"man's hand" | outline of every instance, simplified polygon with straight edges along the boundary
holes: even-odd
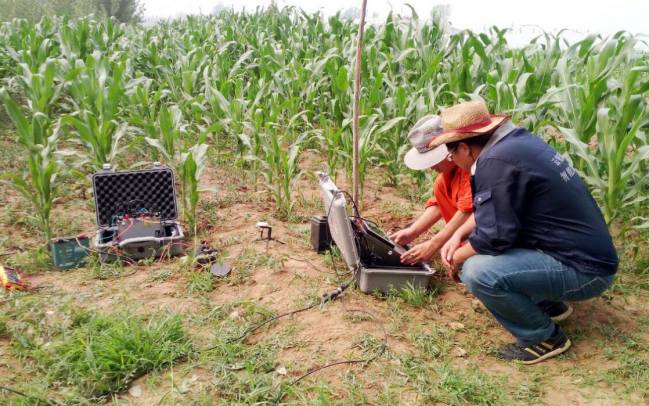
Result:
[[[446,263],[445,265],[447,272],[447,276],[452,280],[456,282],[461,282],[459,275],[460,270],[459,265],[457,265],[455,261],[452,261],[447,267]]]
[[[413,265],[422,262],[426,262],[430,260],[437,252],[440,248],[441,244],[434,238],[430,240],[416,245],[402,255],[400,259],[402,263],[409,265]]]
[[[448,268],[453,266],[453,257],[458,248],[461,246],[461,237],[455,233],[442,247],[440,251],[440,254],[443,265],[448,269]]]
[[[389,234],[388,236],[395,244],[400,245],[405,245],[409,243],[414,240],[417,236],[416,232],[410,227],[406,227],[408,228]]]

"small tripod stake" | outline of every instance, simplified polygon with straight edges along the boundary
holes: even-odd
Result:
[[[277,239],[272,237],[272,226],[268,223],[264,221],[258,221],[256,226],[260,231],[260,237],[254,241],[266,241],[267,248],[270,241],[275,241],[281,244],[285,244],[283,242]]]

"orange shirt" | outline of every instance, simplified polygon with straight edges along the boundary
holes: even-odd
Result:
[[[470,173],[456,166],[451,172],[439,174],[434,181],[433,188],[433,196],[426,202],[426,208],[435,205],[439,206],[443,219],[448,223],[458,210],[465,213],[472,213],[472,196],[470,182]]]

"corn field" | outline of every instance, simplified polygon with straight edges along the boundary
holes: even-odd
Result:
[[[250,13],[223,11],[212,17],[192,17],[159,23],[150,27],[119,24],[113,20],[46,18],[35,24],[19,19],[0,25],[0,98],[15,129],[15,139],[24,148],[28,163],[24,171],[4,178],[31,201],[46,237],[50,238],[49,213],[57,191],[57,177],[63,172],[72,173],[89,183],[88,175],[108,163],[114,164],[124,149],[137,150],[143,160],[160,160],[176,170],[181,181],[184,213],[191,225],[195,222],[199,178],[210,157],[210,150],[231,152],[232,165],[271,197],[280,218],[290,216],[303,170],[299,165],[305,151],[316,151],[321,169],[351,177],[352,72],[357,24],[337,15],[326,18],[290,8],[270,8]],[[366,28],[363,51],[360,114],[360,167],[362,184],[369,170],[380,174],[383,182],[393,185],[410,182],[422,196],[430,191],[430,173],[408,171],[401,161],[408,148],[407,130],[419,117],[466,99],[483,98],[493,112],[512,114],[515,122],[541,135],[574,162],[608,219],[643,227],[648,198],[649,56],[638,49],[642,39],[622,32],[606,39],[595,35],[570,45],[559,35],[544,34],[522,47],[509,47],[504,31],[495,27],[484,33],[446,31],[440,22],[390,15],[384,22]]]

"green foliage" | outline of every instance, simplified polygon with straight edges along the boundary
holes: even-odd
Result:
[[[46,391],[57,392],[62,404],[94,404],[104,398],[124,389],[136,378],[151,371],[161,370],[186,357],[193,351],[192,344],[184,330],[180,316],[164,313],[149,317],[136,316],[131,309],[122,309],[109,314],[101,313],[83,308],[66,296],[57,297],[56,303],[36,295],[22,295],[13,297],[4,303],[0,321],[4,326],[3,334],[10,338],[10,353],[23,359],[22,367],[30,374],[30,379],[23,389],[25,393],[43,398],[52,398]]]
[[[179,169],[179,173],[182,183],[182,193],[184,214],[190,230],[195,232],[196,218],[196,210],[199,198],[199,180],[206,166],[206,154],[208,146],[205,144],[197,144],[181,155],[181,160]]]
[[[96,52],[87,57],[85,61],[77,59],[66,74],[66,78],[69,82],[69,89],[73,110],[71,114],[64,116],[61,120],[62,125],[74,130],[78,140],[87,150],[87,159],[97,171],[105,164],[111,164],[119,151],[119,142],[126,132],[126,123],[120,123],[120,108],[125,96],[125,87],[124,78],[126,67],[126,60],[122,59],[116,62],[112,62],[106,57]]]
[[[59,136],[58,128],[54,128],[50,113],[58,97],[61,86],[54,82],[57,68],[53,62],[49,60],[40,66],[36,74],[32,73],[26,64],[22,64],[24,74],[18,78],[24,92],[28,99],[28,110],[22,109],[4,87],[0,89],[0,100],[4,105],[10,118],[16,129],[16,137],[19,144],[24,147],[27,154],[27,165],[20,174],[5,174],[5,178],[26,200],[30,202],[35,211],[46,242],[51,238],[50,214],[57,187],[56,180],[60,166],[55,155],[56,144]]]
[[[195,293],[206,293],[212,291],[216,285],[215,282],[215,277],[209,272],[209,268],[207,267],[198,271],[193,271],[188,274],[187,292],[191,295]]]
[[[406,303],[412,306],[419,307],[431,302],[436,294],[436,290],[429,291],[416,286],[408,282],[404,288],[400,290],[399,295],[404,301]]]
[[[559,111],[564,114],[563,121],[571,127],[561,129],[575,156],[575,162],[595,195],[602,204],[606,219],[609,223],[630,206],[639,204],[646,200],[647,179],[641,172],[642,165],[649,157],[649,146],[645,129],[649,123],[649,106],[646,95],[649,90],[649,66],[646,61],[635,56],[634,39],[620,34],[602,44],[582,43],[579,51],[585,56],[575,58],[570,63],[585,65],[585,70],[579,66],[568,67],[568,55],[559,62],[559,75],[564,86],[560,89],[561,99]],[[572,52],[577,52],[573,46]]]
[[[60,120],[63,138],[84,147],[66,150],[72,158],[83,154],[94,169],[113,161],[123,147],[138,151],[150,145],[149,160],[163,160],[177,171],[182,187],[184,218],[194,224],[202,144],[209,145],[223,157],[230,157],[241,183],[250,183],[256,193],[260,187],[274,203],[275,213],[282,219],[293,218],[299,182],[310,151],[317,159],[309,163],[334,175],[342,171],[351,180],[352,161],[351,118],[355,23],[336,14],[325,19],[293,9],[272,7],[244,13],[224,9],[214,16],[164,21],[149,27],[126,26],[113,19],[44,19],[36,24],[16,19],[1,26],[0,72],[21,89],[18,93],[49,118],[50,128]],[[552,139],[554,146],[569,156],[602,205],[608,221],[637,216],[647,207],[646,160],[648,140],[646,136],[648,76],[646,55],[635,48],[639,38],[623,32],[606,39],[594,35],[569,45],[561,35],[544,34],[522,47],[509,47],[504,30],[493,27],[482,33],[467,31],[447,33],[438,18],[430,21],[390,14],[383,23],[366,27],[361,77],[363,83],[360,107],[360,179],[363,186],[368,172],[377,170],[389,185],[409,184],[408,175],[418,184],[407,194],[416,201],[431,190],[425,173],[405,171],[402,157],[409,147],[406,137],[408,129],[420,117],[462,100],[483,98],[494,112],[511,114],[515,122]],[[137,9],[133,1],[99,0],[108,14]],[[562,136],[548,129],[560,128]],[[74,158],[73,166],[83,162]]]
[[[156,316],[148,320],[143,320],[125,313],[117,313],[109,315],[92,314],[64,336],[52,341],[49,345],[36,348],[31,355],[36,362],[41,372],[67,385],[75,386],[84,397],[104,396],[123,389],[136,377],[144,373],[166,367],[178,359],[187,355],[191,348],[191,344],[184,331],[180,317],[168,315]]]
[[[137,22],[141,21],[143,10],[143,5],[140,0],[0,0],[0,21],[5,21],[15,18],[24,18],[34,22],[39,21],[42,17],[49,16],[82,17],[93,14],[104,17],[115,17],[118,21],[128,23]]]

